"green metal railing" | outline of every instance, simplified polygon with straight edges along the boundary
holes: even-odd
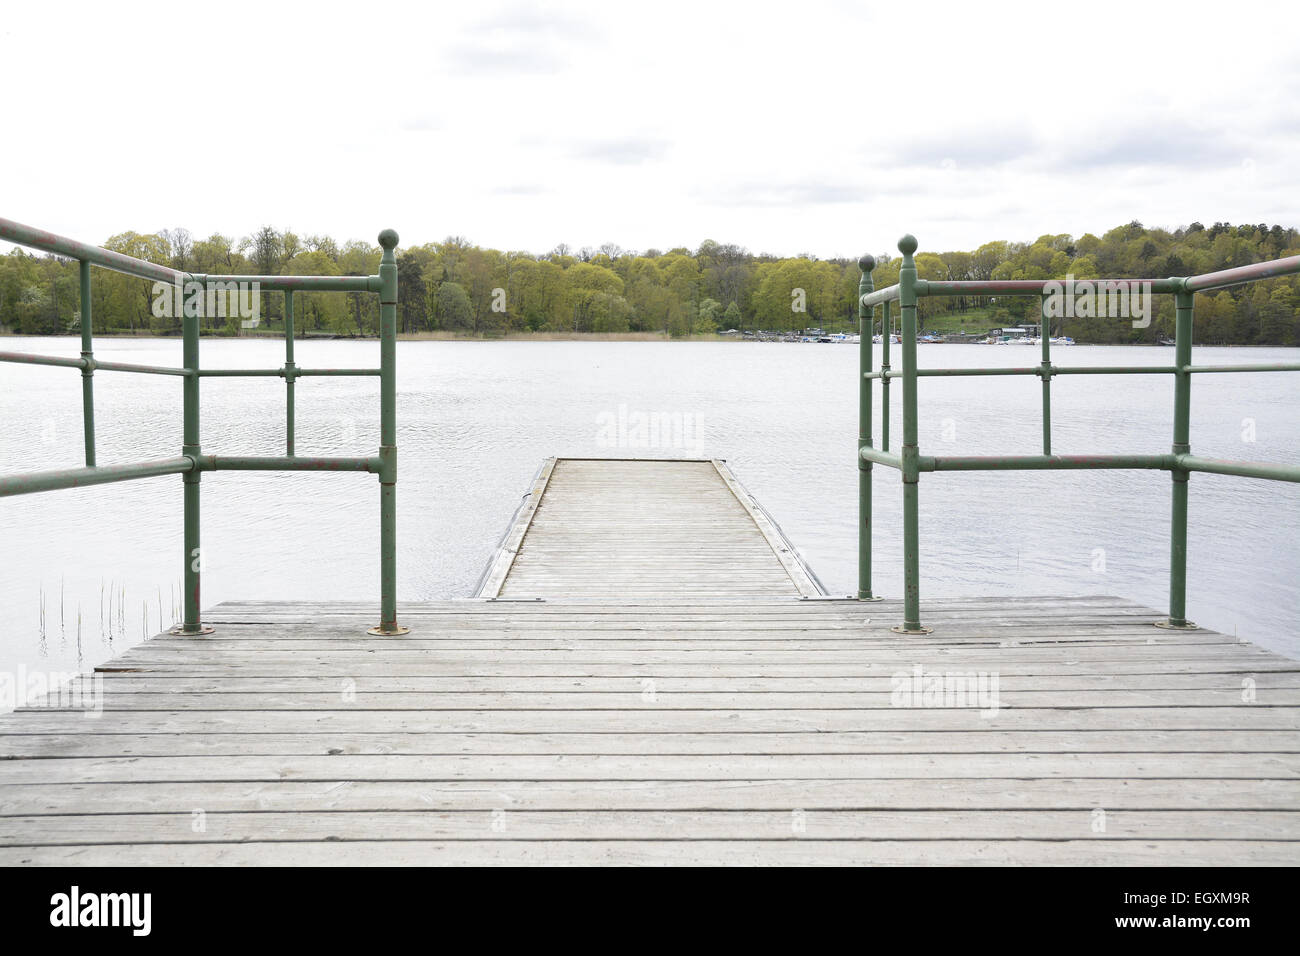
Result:
[[[381,574],[381,621],[368,633],[392,636],[409,632],[396,620],[396,310],[398,287],[395,253],[398,235],[385,229],[378,238],[383,251],[377,276],[212,276],[188,274],[0,218],[0,239],[79,261],[81,358],[73,358],[0,351],[0,361],[81,369],[85,467],[0,476],[0,497],[172,474],[182,474],[184,493],[184,617],[173,633],[188,635],[213,633],[200,619],[200,483],[203,472],[227,470],[308,471],[352,471],[376,474],[380,482]],[[91,265],[186,290],[205,290],[209,283],[255,283],[258,290],[284,291],[286,363],[279,369],[203,369],[200,365],[199,309],[182,309],[183,362],[181,368],[99,361],[94,357],[91,306]],[[183,378],[183,443],[179,456],[125,464],[99,465],[96,460],[93,376],[97,370],[176,376]],[[381,433],[378,455],[368,457],[311,457],[294,454],[295,379],[320,375],[379,376]],[[279,457],[231,456],[203,453],[200,440],[200,382],[203,377],[280,376],[286,383],[286,455]],[[302,369],[294,363],[294,295],[295,291],[375,292],[380,296],[380,368],[344,369]]]
[[[921,624],[919,586],[919,477],[922,472],[990,470],[1157,469],[1171,472],[1172,492],[1169,612],[1157,625],[1181,630],[1197,627],[1186,619],[1187,515],[1189,477],[1193,471],[1300,483],[1300,465],[1214,460],[1190,454],[1190,392],[1193,373],[1300,371],[1300,363],[1194,366],[1192,360],[1193,294],[1300,272],[1300,255],[1188,278],[1087,280],[1099,289],[1140,284],[1154,293],[1175,296],[1175,338],[1173,366],[1062,367],[1051,364],[1048,295],[1057,280],[934,281],[918,279],[914,257],[918,240],[907,234],[897,242],[902,258],[898,284],[875,292],[872,276],[876,261],[869,255],[860,259],[861,279],[859,288],[860,364],[858,465],[859,469],[859,600],[873,600],[871,555],[872,467],[878,463],[901,471],[903,488],[904,621],[894,631],[920,635],[933,630]],[[1039,375],[1042,382],[1042,454],[1027,456],[921,456],[918,447],[917,380],[923,376]],[[1052,376],[1070,374],[1172,374],[1175,382],[1172,449],[1168,455],[1054,455],[1051,444],[1050,392]],[[1019,368],[916,368],[916,310],[921,296],[1035,295],[1041,298],[1041,364]],[[903,441],[899,453],[889,451],[889,384],[894,377],[903,379]],[[896,301],[900,309],[902,371],[893,371],[889,365],[890,307]],[[882,382],[882,444],[878,450],[873,443],[873,380]],[[882,357],[880,370],[874,370],[872,341],[876,306],[881,307]]]

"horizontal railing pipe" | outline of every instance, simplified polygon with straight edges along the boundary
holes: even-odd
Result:
[[[195,274],[183,278],[189,281],[205,284],[210,281],[214,283],[240,283],[249,285],[256,283],[261,291],[285,290],[296,291],[333,291],[374,292],[379,290],[379,281],[377,276],[240,275]]]
[[[379,276],[279,276],[192,274],[88,244],[0,217],[0,238],[23,246],[78,260],[132,276],[175,284],[215,282],[257,283],[262,290],[341,291],[378,292],[381,286]]]
[[[1188,292],[1196,292],[1212,290],[1278,276],[1300,273],[1300,255],[1286,258],[1237,267],[1178,280],[1182,285],[1182,289]]]
[[[1171,294],[1183,291],[1206,291],[1263,279],[1300,272],[1300,255],[1270,262],[1259,263],[1187,278],[1077,278],[1073,280],[1075,288],[1084,283],[1103,289],[1109,286],[1129,287],[1135,284],[1149,285],[1151,292],[1157,294]],[[915,286],[917,296],[1009,295],[1041,295],[1053,288],[1064,288],[1064,279],[990,280],[929,280],[917,279]],[[897,285],[861,297],[862,306],[868,307],[897,299]]]
[[[1017,375],[1039,375],[1040,369],[1036,367],[1026,367],[1024,368],[967,368],[957,369],[947,368],[917,369],[914,373],[919,377],[951,377]],[[870,372],[865,377],[869,379],[897,379],[903,377],[903,372],[899,370],[882,371]]]
[[[117,482],[121,481],[194,471],[195,461],[186,455],[172,458],[126,464],[63,469],[9,476],[0,476],[0,497]]]
[[[1105,367],[1083,366],[1079,367],[1053,366],[1048,369],[1038,366],[1009,368],[947,368],[917,369],[915,374],[919,377],[953,377],[1015,375],[1032,376],[1067,374],[1169,374],[1178,371],[1174,366],[1121,366]],[[864,377],[868,379],[889,379],[902,377],[901,370],[868,372]]]
[[[1300,371],[1300,363],[1275,363],[1271,364],[1258,364],[1187,366],[1185,370],[1190,373],[1222,373],[1245,372],[1281,372]]]
[[[223,369],[201,368],[198,374],[201,378],[218,377],[280,377],[284,376],[284,370],[280,368],[242,369]]]
[[[125,274],[147,279],[172,283],[185,280],[187,275],[169,267],[128,256],[19,223],[0,217],[0,238],[16,244],[85,262]]]
[[[1073,282],[1075,289],[1085,282],[1100,290],[1111,286],[1128,288],[1136,284],[1150,287],[1151,293],[1160,294],[1207,291],[1278,276],[1300,273],[1300,255],[1277,260],[1253,264],[1186,278],[1075,278]],[[1059,279],[996,280],[918,280],[915,285],[918,296],[1004,295],[1040,295],[1052,288],[1064,288],[1064,281]]]
[[[920,456],[920,471],[968,471],[1114,469],[1146,469],[1171,470],[1175,465],[1173,454],[1157,455],[1044,455],[1022,456]]]
[[[1052,366],[1052,374],[1080,374],[1084,375],[1097,374],[1172,374],[1177,372],[1177,368],[1173,366],[1113,366],[1109,367],[1095,366]]]
[[[1011,295],[1030,295],[1039,296],[1057,289],[1063,291],[1068,287],[1065,279],[1031,279],[1027,280],[917,280],[917,295],[922,296]],[[1104,289],[1109,285],[1122,288],[1129,288],[1134,285],[1150,285],[1151,293],[1164,294],[1175,293],[1181,290],[1184,279],[1151,279],[1077,278],[1072,280],[1076,291],[1081,284],[1087,283],[1098,289]]]
[[[900,293],[900,286],[896,284],[880,290],[860,296],[860,303],[862,307],[868,309],[889,302],[898,301]]]
[[[382,466],[381,460],[376,457],[258,456],[205,455],[198,457],[199,469],[207,471],[232,470],[253,471],[349,471],[379,473]]]
[[[105,361],[92,358],[76,358],[13,352],[0,352],[0,362],[74,368],[95,371],[100,370],[178,376],[187,376],[193,374],[192,370],[183,368]]]
[[[206,369],[200,369],[199,376],[204,377],[284,377],[291,372],[285,368],[243,369]],[[361,377],[381,375],[381,370],[376,368],[336,369],[308,369],[295,367],[291,371],[292,377],[347,376]]]
[[[1209,459],[1187,454],[1175,455],[1177,466],[1185,471],[1209,473],[1292,482],[1300,482],[1300,466],[1278,463],[1247,462]]]
[[[186,377],[194,374],[193,370],[182,368],[127,363],[109,362],[93,359],[89,366],[94,370],[99,370]]]
[[[901,455],[885,451],[869,446],[864,446],[859,449],[859,456],[862,461],[885,465],[900,470],[902,469]]]
[[[85,369],[87,365],[87,359],[44,355],[39,354],[4,351],[0,353],[0,362],[4,362]]]
[[[1100,289],[1112,285],[1126,287],[1136,284],[1149,285],[1153,294],[1172,294],[1181,291],[1207,291],[1258,280],[1300,272],[1300,255],[1273,261],[1259,263],[1192,277],[1142,279],[1134,278],[1077,278],[1073,280],[1075,287],[1086,282]],[[1064,279],[990,280],[929,280],[917,279],[915,286],[917,296],[1009,295],[1041,295],[1051,287],[1063,287]],[[898,299],[898,286],[892,286],[861,297],[860,301],[865,308]]]

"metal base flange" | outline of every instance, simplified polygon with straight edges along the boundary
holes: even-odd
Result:
[[[1173,623],[1168,619],[1164,619],[1153,622],[1155,626],[1163,629],[1180,630],[1196,630],[1201,628],[1193,622],[1187,620],[1182,624],[1177,624]]]
[[[410,632],[410,628],[400,625],[388,626],[382,625],[378,625],[369,629],[365,632],[370,635],[381,636],[398,636],[406,634]]]
[[[907,635],[925,635],[933,632],[933,628],[924,626],[914,629],[910,629],[903,625],[890,627],[891,632]]]
[[[213,634],[215,630],[212,626],[200,623],[198,631],[186,631],[183,625],[176,625],[170,628],[167,633],[176,636],[200,636]]]

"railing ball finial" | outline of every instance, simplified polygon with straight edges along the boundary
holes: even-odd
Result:
[[[876,262],[875,257],[869,254],[865,254],[860,258],[858,262],[861,272],[865,274],[871,274],[876,266]]]
[[[918,241],[911,233],[902,235],[897,244],[897,249],[906,256],[910,256],[915,253],[918,247]]]
[[[378,240],[379,244],[384,250],[389,251],[393,250],[397,245],[399,241],[398,233],[392,229],[384,229],[379,233]]]

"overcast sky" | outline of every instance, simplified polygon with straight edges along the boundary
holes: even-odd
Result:
[[[491,3],[123,3],[6,3],[0,25],[0,58],[5,74],[0,215],[97,243],[119,231],[185,226],[194,234],[248,235],[262,225],[371,241],[383,226],[398,229],[406,246],[460,234],[481,245],[536,252],[612,242],[631,249],[696,247],[705,237],[783,256],[805,252],[824,257],[890,250],[904,230],[917,234],[923,251],[968,248],[994,238],[1030,240],[1044,233],[1097,233],[1130,220],[1172,227],[1195,220],[1300,224],[1300,3],[1100,3],[786,2]]]

